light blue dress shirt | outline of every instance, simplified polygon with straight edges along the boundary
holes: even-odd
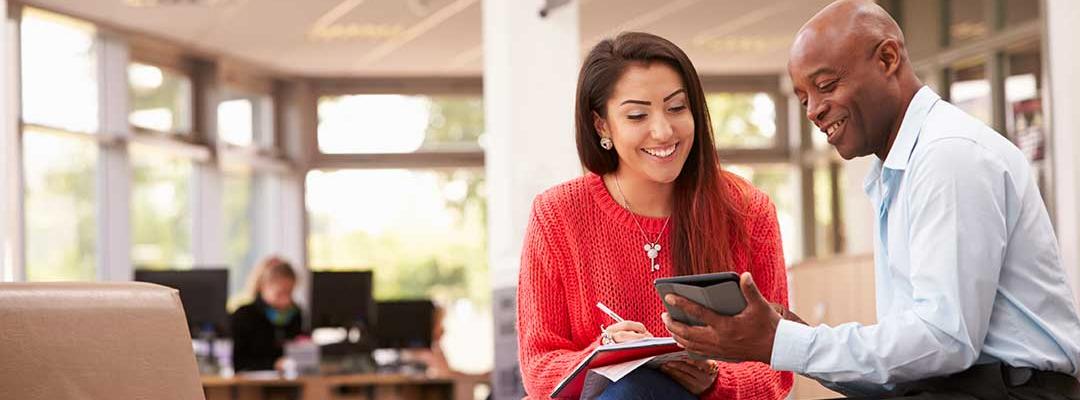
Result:
[[[896,383],[959,372],[977,364],[1001,361],[1008,365],[1078,375],[1080,368],[1080,318],[1062,266],[1055,234],[1027,160],[1012,142],[944,100],[925,86],[913,97],[885,163],[877,159],[864,185],[878,215],[875,223],[876,325],[864,326],[856,323],[811,327],[783,320],[777,328],[771,362],[773,369],[791,371],[852,389],[873,387],[890,389]]]

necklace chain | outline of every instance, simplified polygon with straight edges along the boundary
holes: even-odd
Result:
[[[617,189],[627,209],[631,212],[631,216],[639,230],[643,238],[646,242],[644,249],[649,260],[649,270],[654,272],[659,270],[659,264],[655,261],[661,249],[659,245],[659,240],[663,235],[670,220],[670,216],[665,219],[664,224],[656,239],[650,242],[649,238],[635,214],[632,206],[622,189],[618,176],[613,173]]]

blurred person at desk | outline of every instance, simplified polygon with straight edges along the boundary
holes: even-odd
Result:
[[[293,300],[292,295],[297,279],[295,272],[289,263],[277,257],[269,257],[260,263],[252,273],[248,291],[253,294],[254,301],[239,308],[232,314],[231,321],[234,345],[232,356],[233,364],[236,371],[283,369],[283,349],[286,342],[294,339],[301,334],[302,324],[301,312]]]

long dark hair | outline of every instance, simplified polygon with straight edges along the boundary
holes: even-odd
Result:
[[[694,143],[674,185],[672,215],[672,251],[676,272],[680,275],[705,273],[733,269],[732,241],[741,239],[741,221],[734,191],[720,177],[728,178],[721,168],[715,148],[711,124],[703,90],[697,73],[687,55],[673,43],[656,35],[639,32],[626,32],[600,42],[589,52],[582,65],[577,86],[575,112],[576,140],[579,157],[585,168],[601,176],[616,171],[620,159],[615,151],[600,148],[600,137],[593,123],[593,112],[604,118],[608,117],[606,105],[616,83],[628,66],[634,64],[664,63],[679,73],[684,84],[695,126]]]

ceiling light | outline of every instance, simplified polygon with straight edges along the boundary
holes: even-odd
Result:
[[[348,24],[336,24],[327,26],[315,27],[308,32],[308,36],[309,40],[319,41],[350,40],[358,39],[363,40],[384,40],[399,36],[404,32],[405,27],[401,25],[377,24],[359,24],[352,23]]]
[[[141,8],[146,7],[175,6],[193,5],[196,6],[214,6],[229,2],[234,0],[124,0],[126,5],[133,7],[137,7]]]
[[[694,40],[693,45],[711,52],[724,53],[761,53],[774,50],[786,46],[790,39],[786,37],[734,36],[723,36],[719,37],[702,37]]]

